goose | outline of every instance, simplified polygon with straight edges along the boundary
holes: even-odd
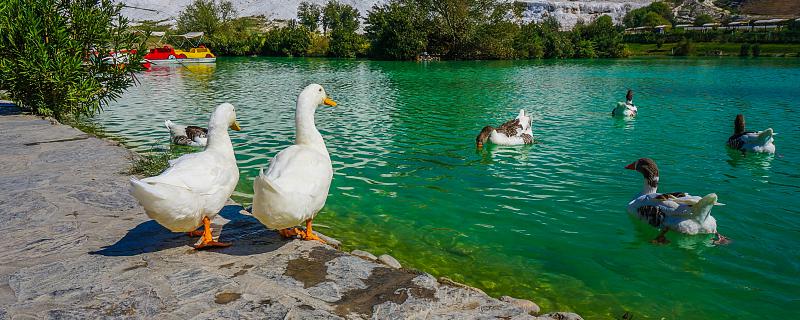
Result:
[[[632,101],[633,97],[633,92],[629,89],[626,95],[626,102],[617,102],[617,106],[612,111],[612,116],[617,117],[635,117],[637,114],[638,108],[634,105]]]
[[[489,126],[485,126],[476,138],[476,146],[480,149],[488,140],[497,145],[514,145],[533,144],[532,124],[532,120],[530,116],[525,113],[524,109],[521,109],[517,117],[508,121],[497,128]]]
[[[315,126],[314,115],[319,105],[337,106],[335,102],[328,97],[323,87],[317,84],[310,84],[297,97],[295,121],[296,133],[295,144],[284,149],[272,158],[266,173],[261,169],[254,182],[254,195],[252,209],[252,215],[268,228],[277,229],[284,238],[299,236],[305,240],[317,240],[324,243],[312,230],[312,221],[325,204],[333,176],[332,163],[323,138]],[[305,231],[294,227],[302,223],[306,226]]]
[[[235,188],[239,178],[239,173],[231,140],[226,128],[240,130],[236,117],[234,106],[227,102],[217,107],[210,117],[209,124],[208,143],[204,151],[184,155],[170,162],[170,167],[158,176],[141,179],[131,178],[131,193],[144,208],[149,217],[173,232],[188,232],[192,236],[202,236],[201,242],[194,248],[198,249],[216,246],[227,247],[231,244],[214,241],[211,233],[210,222],[223,207]],[[202,225],[203,230],[194,230]]]
[[[732,148],[743,152],[768,153],[775,153],[775,148],[773,136],[776,135],[771,127],[761,131],[745,131],[745,122],[743,114],[738,114],[735,119],[734,128],[734,133],[727,141],[727,145]]]
[[[208,130],[204,128],[196,126],[187,126],[176,124],[170,120],[165,120],[165,125],[170,133],[171,142],[178,145],[183,145],[197,147],[205,147],[207,144],[207,138]]]
[[[658,193],[657,188],[659,180],[659,172],[656,164],[651,158],[641,158],[625,167],[625,169],[638,171],[644,176],[644,182],[642,192],[629,202],[627,208],[628,213],[653,226],[662,230],[653,242],[658,243],[668,243],[664,235],[670,230],[674,230],[680,233],[692,235],[699,234],[714,234],[718,237],[714,241],[715,245],[727,243],[727,238],[718,233],[716,220],[710,213],[714,205],[723,205],[717,202],[717,196],[714,192],[703,197],[693,196],[685,192]]]

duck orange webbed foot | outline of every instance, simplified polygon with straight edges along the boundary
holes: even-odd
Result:
[[[313,233],[312,226],[312,220],[310,219],[306,221],[306,229],[303,236],[302,235],[302,239],[308,241],[315,240],[325,244],[326,242]]]
[[[195,250],[203,249],[207,248],[216,247],[227,247],[232,245],[231,243],[227,243],[219,242],[214,240],[211,231],[210,224],[210,220],[208,217],[204,217],[202,221],[203,223],[202,238],[200,243],[194,246]]]

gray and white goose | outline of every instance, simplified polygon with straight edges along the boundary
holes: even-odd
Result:
[[[480,149],[483,147],[487,140],[497,145],[520,145],[533,143],[532,122],[532,118],[521,109],[517,117],[507,122],[496,128],[489,126],[485,126],[476,138],[476,147]]]
[[[717,196],[714,192],[703,197],[693,196],[684,192],[658,193],[659,172],[656,164],[651,158],[641,158],[626,166],[626,169],[638,171],[643,175],[644,182],[642,191],[629,202],[627,208],[627,212],[654,227],[661,229],[661,232],[653,242],[660,243],[667,243],[665,235],[670,229],[680,233],[692,235],[699,234],[714,234],[718,237],[713,242],[719,244],[727,243],[727,238],[718,233],[716,220],[711,214],[713,205],[723,205],[717,202]]]
[[[726,144],[732,148],[744,152],[767,153],[775,153],[774,136],[777,133],[774,133],[772,128],[768,128],[762,131],[746,131],[744,117],[742,114],[738,114],[735,119],[734,128],[734,134],[728,139]]]
[[[206,128],[195,126],[187,126],[174,123],[170,120],[166,120],[165,125],[170,133],[170,139],[172,143],[179,145],[183,145],[197,147],[205,147],[207,144],[207,137],[208,131]]]
[[[612,111],[612,117],[634,117],[637,115],[638,109],[632,102],[633,96],[633,92],[629,89],[626,95],[626,102],[617,102],[616,107]]]

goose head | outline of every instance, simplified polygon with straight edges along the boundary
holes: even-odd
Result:
[[[626,166],[625,169],[634,170],[639,172],[643,175],[644,181],[643,194],[655,193],[658,185],[659,177],[659,173],[658,168],[656,164],[652,159],[648,158],[641,158]]]
[[[233,105],[229,103],[223,103],[216,108],[212,114],[209,123],[209,131],[214,131],[215,128],[229,128],[236,131],[242,130],[241,129],[238,122],[236,118],[236,114],[235,109]]]
[[[318,106],[322,105],[326,105],[334,107],[338,104],[330,98],[329,98],[324,88],[318,84],[310,84],[302,91],[298,97],[297,105],[298,111],[315,111]]]
[[[494,129],[493,127],[489,126],[485,126],[480,132],[478,136],[476,138],[476,146],[479,150],[480,149],[482,148]]]

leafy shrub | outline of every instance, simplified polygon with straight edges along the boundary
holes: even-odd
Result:
[[[135,79],[133,73],[144,69],[139,62],[145,51],[145,36],[127,31],[128,21],[119,14],[122,5],[116,5],[107,0],[98,1],[86,0],[71,1],[61,0],[5,0],[0,3],[0,90],[6,90],[10,96],[22,109],[44,116],[51,116],[61,120],[71,117],[90,116],[102,110],[103,106],[120,96],[125,89],[134,84]],[[102,59],[110,57],[111,51],[136,48],[136,53],[131,52],[118,60],[118,64],[105,63]]]
[[[674,49],[674,55],[677,56],[686,56],[693,55],[695,51],[695,46],[691,39],[686,39],[686,38],[682,40],[681,40]]]
[[[695,18],[694,23],[695,26],[701,26],[708,23],[712,23],[715,21],[714,18],[707,14],[700,14]]]
[[[759,57],[761,53],[760,43],[756,43],[754,44],[753,44],[751,48],[752,48],[752,55],[755,57]]]
[[[745,57],[750,55],[750,47],[751,47],[749,43],[744,43],[742,44],[741,44],[739,56],[743,56]]]
[[[264,53],[271,55],[286,56],[305,56],[308,52],[311,45],[311,35],[306,27],[297,23],[296,21],[292,20],[285,27],[273,29],[267,32],[264,49]]]
[[[337,57],[354,57],[362,51],[363,42],[365,42],[364,38],[355,32],[359,29],[359,22],[360,16],[358,10],[349,5],[343,4],[335,0],[332,0],[327,3],[323,10],[323,25],[325,30],[329,31],[330,41],[328,53],[332,56]]]
[[[406,3],[395,1],[380,6],[376,4],[372,8],[367,17],[365,30],[367,39],[371,42],[371,55],[380,58],[403,60],[413,59],[416,55],[425,50],[427,43],[427,35],[424,22],[421,18],[425,16],[420,13],[418,7],[413,3]]]

